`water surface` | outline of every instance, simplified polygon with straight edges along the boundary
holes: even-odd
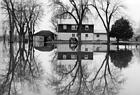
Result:
[[[106,45],[100,45],[86,44],[78,45],[70,44],[72,45],[66,44],[49,44],[39,43],[37,46],[32,43],[28,44],[22,43],[6,43],[0,42],[0,52],[1,61],[0,59],[1,64],[0,69],[1,70],[0,75],[0,91],[1,95],[140,95],[140,74],[139,76],[140,68],[140,48],[133,46],[121,46],[118,50],[116,45],[111,45],[109,51]]]

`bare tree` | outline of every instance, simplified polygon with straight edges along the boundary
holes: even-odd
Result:
[[[109,34],[111,30],[110,25],[111,27],[112,18],[116,16],[120,13],[120,9],[124,7],[119,0],[92,0],[92,3],[88,5],[91,6],[96,10],[96,11],[103,24],[104,27],[107,33],[107,39],[108,43],[110,43],[110,39]]]
[[[2,0],[2,6],[4,7],[2,7],[8,16],[10,37],[10,41],[13,42],[13,37],[14,32],[18,33],[19,37],[20,35],[19,40],[22,41],[23,41],[25,37],[25,35],[28,31],[30,37],[34,32],[35,30],[35,25],[38,20],[39,20],[42,15],[43,10],[42,12],[41,4],[38,3],[34,0]]]
[[[55,12],[54,16],[58,19],[58,18],[60,19],[65,16],[69,16],[74,19],[77,25],[78,37],[79,42],[81,42],[81,34],[82,24],[84,20],[87,16],[87,13],[91,12],[90,11],[88,7],[89,1],[90,0],[67,0],[67,3],[61,0],[51,0],[52,3],[50,4],[54,7],[52,8],[55,9]]]
[[[23,13],[25,17],[26,27],[25,26],[26,30],[25,33],[28,32],[30,38],[32,35],[32,33],[33,35],[35,31],[35,27],[38,22],[39,21],[40,21],[43,14],[43,10],[41,6],[42,5],[38,3],[34,0],[28,0],[30,1],[26,2],[24,6],[25,6]]]
[[[88,65],[89,64],[82,64],[76,63],[73,65],[69,65],[55,62],[55,65],[53,62],[54,69],[56,76],[53,76],[49,81],[48,79],[50,85],[55,87],[56,91],[58,95],[80,95],[114,95],[118,94],[119,91],[121,87],[121,84],[125,82],[125,79],[121,77],[120,70],[119,70],[111,65],[107,60],[109,57],[108,52],[107,54],[101,65],[95,69],[97,67],[94,67],[92,71],[89,70]]]
[[[56,31],[57,31],[58,21],[55,17],[51,17],[51,20],[50,21],[52,25],[52,29]]]
[[[10,43],[9,52],[9,62],[7,63],[7,67],[5,73],[1,74],[0,75],[0,81],[1,79],[0,88],[0,95],[18,95],[19,91],[18,90],[25,84],[29,84],[31,88],[31,86],[39,85],[39,82],[35,82],[39,80],[40,80],[42,73],[43,75],[43,70],[41,66],[39,61],[37,61],[35,56],[34,55],[34,49],[32,45],[31,48],[26,49],[25,47],[25,43],[23,44],[20,43],[16,45],[12,43]],[[35,89],[40,89],[37,87],[35,87]],[[20,48],[17,48],[18,47]]]
[[[3,6],[1,7],[6,10],[6,12],[8,15],[9,25],[9,29],[10,41],[13,42],[13,38],[14,30],[14,22],[11,9],[10,1],[8,0],[3,0],[2,3]]]
[[[51,6],[52,4],[53,8],[54,10],[55,8],[55,13],[57,14],[54,14],[54,17],[56,17],[56,19],[60,19],[64,17],[68,18],[67,17],[73,18],[77,26],[78,44],[77,55],[80,55],[76,57],[78,58],[77,59],[76,64],[72,70],[69,72],[72,72],[75,68],[76,67],[79,65],[80,66],[82,66],[81,59],[82,58],[81,55],[81,34],[83,21],[87,18],[87,15],[90,11],[89,7],[88,9],[89,0],[67,0],[67,2],[65,2],[61,0],[52,0]],[[75,76],[75,78],[73,78],[73,79],[70,83],[70,85],[74,83],[75,80],[78,73],[78,72],[82,72],[82,69],[77,69]],[[81,83],[79,86],[81,87]],[[69,84],[68,87],[69,88],[70,88]],[[79,91],[76,93],[79,93],[80,89]],[[81,77],[80,80],[82,79]]]

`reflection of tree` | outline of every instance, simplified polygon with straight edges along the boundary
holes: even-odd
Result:
[[[55,87],[57,94],[58,95],[114,95],[118,93],[120,88],[121,83],[125,82],[124,81],[121,77],[120,74],[117,69],[111,68],[110,64],[109,63],[109,53],[108,51],[105,57],[105,58],[102,63],[96,71],[94,66],[92,69],[92,71],[89,70],[88,65],[89,64],[83,64],[81,60],[81,58],[79,46],[78,49],[79,49],[78,52],[79,53],[76,62],[75,60],[75,64],[71,63],[70,65],[61,63],[56,63],[55,61],[55,64],[53,63],[56,76],[50,79],[49,81],[51,85],[51,86],[55,86]]]
[[[136,48],[133,52],[135,56],[136,59],[134,59],[138,62],[140,62],[140,48]]]
[[[56,90],[58,95],[63,95],[74,94],[74,93],[78,95],[80,95],[78,94],[82,95],[83,91],[84,89],[84,91],[86,90],[84,84],[85,86],[85,79],[87,78],[88,74],[87,72],[86,74],[86,66],[84,65],[82,65],[77,62],[76,63],[74,66],[69,65],[69,66],[64,65],[60,63],[56,66],[58,66],[56,70],[57,74],[59,77],[58,79],[54,78],[56,79],[50,82],[52,82],[52,85],[57,85]]]
[[[111,62],[113,62],[116,67],[120,68],[124,68],[128,66],[128,64],[131,60],[133,55],[131,50],[125,50],[127,49],[123,50],[111,51],[110,52]]]
[[[120,87],[121,83],[122,83],[125,81],[119,77],[121,77],[120,74],[117,69],[113,68],[112,66],[112,69],[109,63],[109,53],[107,49],[107,53],[104,60],[103,61],[101,65],[98,70],[94,72],[94,78],[93,76],[92,80],[88,81],[92,84],[89,85],[91,85],[91,89],[90,87],[92,93],[98,95],[114,95],[118,94]]]
[[[81,60],[81,55],[80,53],[82,52],[78,51],[78,55],[76,63],[73,65],[75,66],[71,65],[66,65],[62,63],[57,63],[54,61],[52,62],[56,63],[54,65],[55,71],[58,76],[57,75],[57,80],[56,77],[53,81],[51,78],[50,82],[51,80],[51,85],[57,85],[58,87],[56,89],[58,95],[65,94],[75,94],[73,93],[81,94],[81,91],[84,90],[84,81],[88,75],[87,74],[89,73],[86,73],[86,67],[87,69],[86,65],[84,65],[82,64],[80,58]],[[62,84],[67,84],[65,85]]]
[[[69,47],[72,48],[70,49],[74,51],[77,47],[77,44],[69,44]]]
[[[20,91],[20,87],[24,84],[30,84],[35,83],[36,79],[39,79],[41,75],[41,71],[42,72],[40,64],[36,62],[33,49],[31,43],[30,45],[26,45],[28,46],[28,50],[24,49],[27,48],[25,44],[26,43],[19,43],[19,47],[17,51],[15,51],[14,44],[15,43],[10,43],[9,53],[10,59],[8,63],[7,68],[5,72],[6,73],[0,76],[1,77],[0,82],[0,95],[14,95],[12,94],[17,95]]]

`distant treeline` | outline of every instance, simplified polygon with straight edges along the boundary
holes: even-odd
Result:
[[[6,36],[0,36],[0,41],[9,41],[10,37],[9,35],[4,35]],[[15,36],[13,37],[14,41],[19,41],[19,37],[17,36]],[[25,39],[28,40],[28,36],[25,36]]]
[[[2,36],[0,36],[0,41],[3,41],[4,37]]]

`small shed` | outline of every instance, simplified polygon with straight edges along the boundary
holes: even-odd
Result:
[[[33,35],[34,37],[34,41],[43,41],[44,42],[56,40],[56,35],[57,37],[56,33],[54,33],[48,30],[42,30],[38,32]]]

